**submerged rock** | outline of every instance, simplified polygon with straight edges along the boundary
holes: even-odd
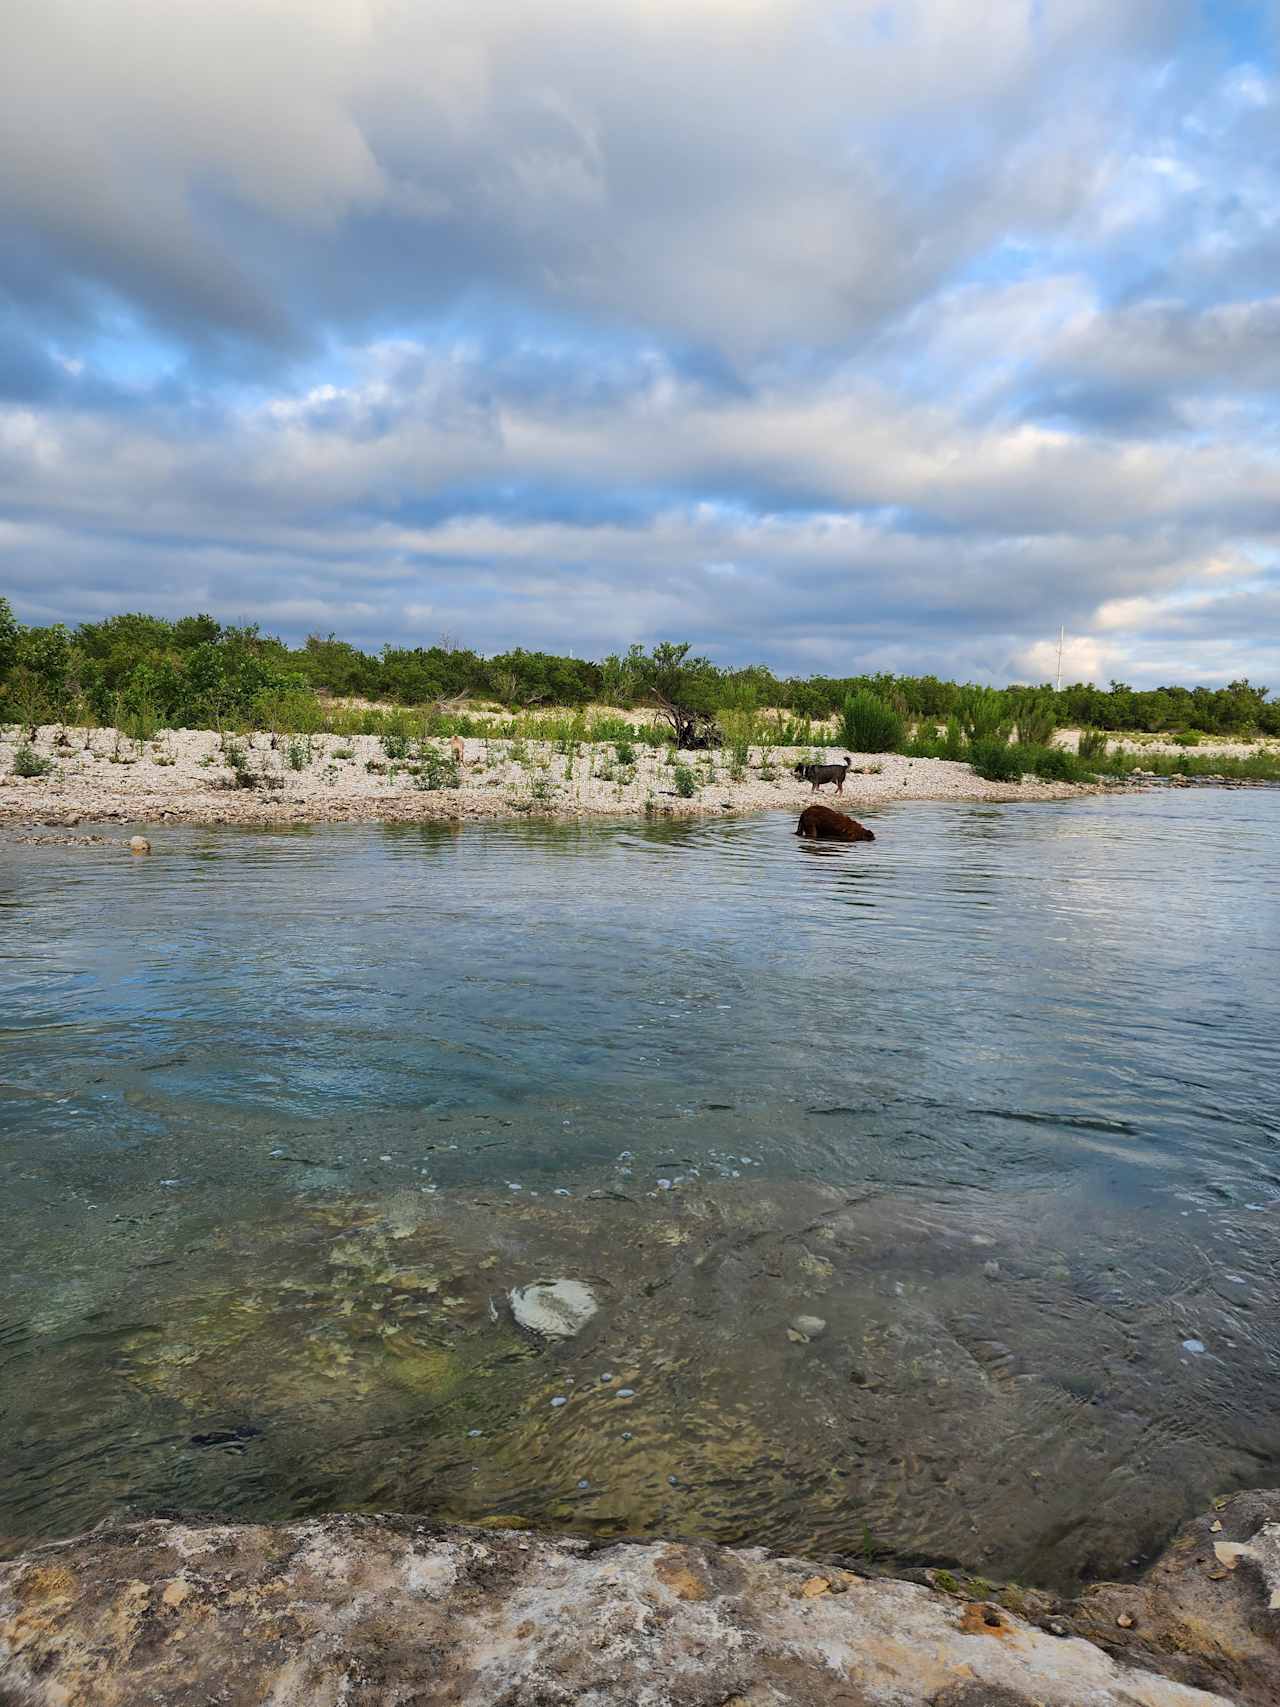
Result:
[[[512,1291],[509,1296],[513,1316],[519,1326],[547,1338],[571,1338],[597,1313],[598,1305],[591,1291],[583,1283],[569,1279],[558,1279],[553,1281],[541,1281]]]
[[[807,1342],[817,1338],[826,1332],[827,1324],[825,1319],[813,1315],[803,1314],[792,1318],[790,1325],[791,1331],[803,1341]]]
[[[726,1702],[911,1707],[1258,1707],[1274,1703],[1275,1643],[1253,1573],[1238,1570],[1210,1588],[1216,1607],[1193,1601],[1199,1582],[1182,1578],[1181,1625],[1103,1603],[1090,1609],[1106,1629],[1091,1643],[1061,1625],[1050,1634],[994,1600],[967,1600],[917,1583],[860,1575],[803,1559],[709,1545],[660,1542],[609,1546],[520,1532],[445,1527],[403,1517],[334,1516],[281,1525],[151,1522],[100,1528],[74,1541],[44,1545],[0,1566],[0,1698],[28,1706],[177,1707],[214,1699],[226,1707],[347,1703],[379,1707],[491,1707],[495,1704],[592,1702],[603,1707],[722,1707]],[[1168,1597],[1168,1583],[1094,1591]]]

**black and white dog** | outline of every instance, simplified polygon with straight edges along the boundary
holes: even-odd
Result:
[[[837,793],[842,793],[844,781],[851,766],[851,759],[847,756],[842,764],[819,765],[815,764],[797,764],[794,768],[794,774],[797,780],[809,780],[812,784],[812,792],[817,792],[823,783],[831,782],[835,784]]]

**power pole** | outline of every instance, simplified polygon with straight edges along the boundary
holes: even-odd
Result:
[[[1057,659],[1056,691],[1061,692],[1062,659],[1064,636],[1064,625],[1060,625]]]

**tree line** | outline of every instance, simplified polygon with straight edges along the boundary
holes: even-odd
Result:
[[[311,635],[296,648],[252,625],[228,625],[204,613],[172,620],[130,612],[75,626],[25,626],[0,596],[0,721],[143,724],[162,727],[309,727],[325,697],[353,697],[443,712],[471,701],[496,701],[516,711],[601,704],[654,707],[671,720],[672,710],[696,723],[726,712],[773,707],[800,721],[837,717],[853,696],[870,696],[908,721],[944,723],[965,713],[975,689],[940,677],[857,673],[844,676],[778,677],[762,664],[728,669],[696,655],[687,643],[632,648],[598,662],[520,648],[490,656],[448,642],[367,652],[333,635]],[[1061,726],[1083,726],[1107,731],[1200,732],[1213,735],[1280,735],[1280,701],[1243,678],[1221,688],[1170,685],[1142,691],[1115,680],[1105,689],[1081,682],[1060,689],[1030,683],[996,690],[1004,719],[1018,724],[1020,710]]]

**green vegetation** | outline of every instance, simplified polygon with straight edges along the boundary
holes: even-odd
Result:
[[[1161,776],[1218,777],[1228,780],[1280,781],[1280,755],[1272,749],[1241,758],[1210,754],[1203,755],[1127,752],[1110,754],[1104,764],[1085,767],[1102,774],[1123,777],[1136,772],[1145,772]]]
[[[987,687],[969,685],[959,690],[954,709],[954,714],[963,737],[971,746],[976,743],[992,741],[1003,743],[1007,741],[1014,712],[1010,692]]]
[[[1056,708],[1054,704],[1054,695],[1049,691],[1028,693],[1018,700],[1015,714],[1019,742],[1030,746],[1048,747],[1057,726]]]
[[[687,765],[675,765],[674,770],[674,777],[676,793],[683,798],[692,798],[697,791],[697,781],[694,771]]]
[[[904,719],[898,710],[867,689],[862,689],[844,699],[841,711],[841,739],[843,744],[854,751],[869,753],[891,752],[899,750],[904,743],[906,731]]]
[[[722,669],[684,643],[639,647],[597,662],[517,649],[488,658],[450,643],[366,652],[329,634],[293,647],[253,626],[224,625],[204,614],[169,620],[133,612],[77,626],[23,626],[0,597],[0,722],[112,725],[141,740],[162,728],[271,729],[281,734],[389,735],[411,740],[452,735],[561,742],[675,743],[686,752],[729,743],[731,763],[746,765],[744,746],[830,746],[840,739],[863,750],[885,750],[883,734],[869,747],[815,725],[843,715],[847,702],[877,707],[916,728],[916,741],[932,742],[945,724],[951,756],[958,756],[961,742],[986,741],[1017,730],[1022,745],[1046,746],[1055,727],[1076,726],[1115,733],[1149,731],[1195,743],[1197,736],[1280,736],[1280,701],[1244,679],[1219,688],[1167,686],[1141,692],[1125,684],[988,688],[923,676],[873,674],[779,678],[761,665]],[[636,729],[620,717],[586,713],[592,703],[650,710],[653,721]],[[378,706],[334,704],[349,697],[380,702]],[[496,714],[482,702],[495,702],[516,715]]]
[[[232,774],[230,786],[246,789],[252,789],[259,786],[261,778],[252,768],[247,750],[238,742],[224,735],[221,744],[221,749],[225,763]]]
[[[423,744],[419,749],[416,782],[421,790],[457,789],[460,785],[460,774],[458,762],[450,755]]]
[[[977,774],[986,780],[994,782],[1021,782],[1024,768],[1024,754],[1023,750],[995,737],[985,737],[971,742],[968,749],[970,763]]]
[[[20,778],[31,779],[48,775],[53,769],[53,761],[46,757],[39,755],[27,744],[22,744],[16,751],[13,763],[12,774]]]

